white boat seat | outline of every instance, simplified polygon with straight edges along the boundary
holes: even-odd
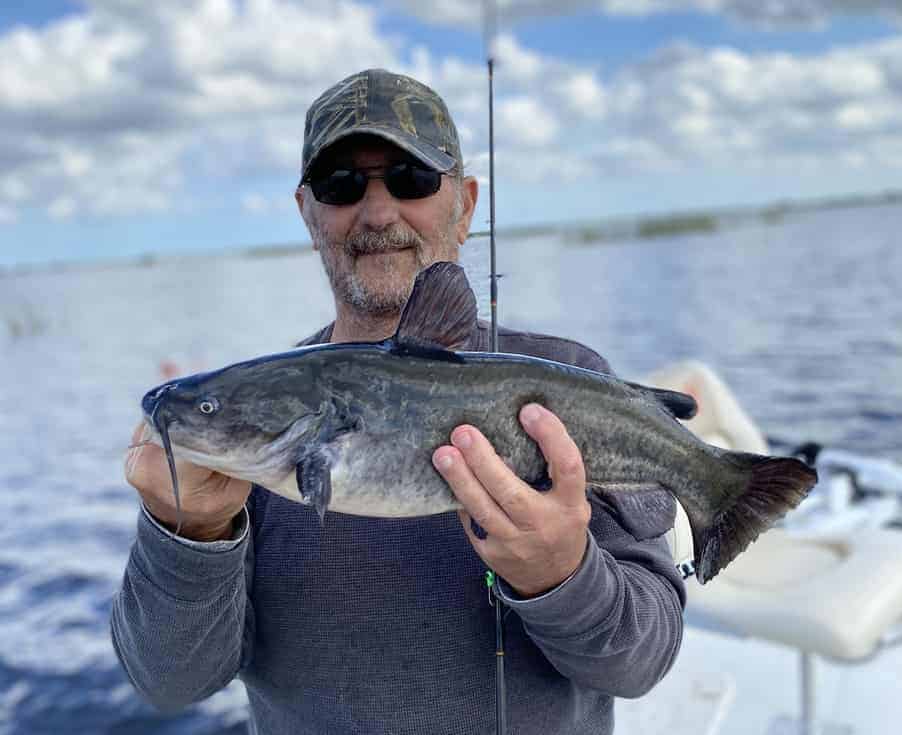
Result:
[[[762,454],[769,454],[767,441],[721,378],[708,366],[700,361],[688,360],[667,366],[644,377],[641,382],[649,385],[687,393],[697,400],[698,412],[694,418],[683,423],[694,433],[709,443],[720,447]]]
[[[798,719],[779,719],[773,732],[816,732],[814,659],[817,655],[844,662],[857,662],[878,654],[883,648],[902,644],[902,532],[879,527],[898,515],[898,497],[902,495],[902,474],[895,465],[828,450],[818,453],[818,469],[823,471],[820,496],[812,496],[786,519],[787,527],[772,529],[755,542],[705,587],[691,577],[687,582],[686,624],[730,635],[760,639],[797,649],[800,660],[800,707]],[[648,377],[642,382],[692,394],[699,404],[698,416],[685,425],[707,442],[725,448],[765,454],[769,452],[764,437],[712,369],[693,360],[671,366]],[[667,535],[675,563],[685,570],[684,562],[693,558],[692,533],[685,513],[678,503],[675,526]],[[851,500],[859,488],[883,492],[882,496]],[[822,723],[817,732],[851,732],[846,728],[833,728]],[[789,530],[794,525],[804,529],[801,533]]]
[[[694,578],[687,580],[687,621],[692,623],[694,617],[706,627],[787,645],[802,651],[845,661],[854,661],[874,655],[893,626],[902,619],[902,535],[898,531],[873,529],[861,534],[839,538],[806,538],[787,533],[784,529],[772,529],[762,536],[713,580],[702,587]]]

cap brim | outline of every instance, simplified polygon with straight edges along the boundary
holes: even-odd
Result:
[[[307,175],[313,165],[323,152],[338,142],[351,136],[364,134],[379,137],[397,146],[418,159],[433,169],[442,173],[447,173],[457,166],[457,159],[433,145],[421,139],[398,130],[381,125],[363,123],[350,130],[344,130],[322,144],[313,158],[306,163],[302,176],[302,180],[306,180]]]

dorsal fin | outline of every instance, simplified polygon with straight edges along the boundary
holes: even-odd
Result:
[[[695,416],[698,407],[694,398],[687,394],[626,381],[628,385],[646,394],[661,404],[676,418],[680,420],[687,420]]]
[[[420,272],[417,276],[411,293],[402,313],[397,331],[394,337],[395,342],[424,346],[439,346],[449,350],[460,349],[466,345],[476,324],[477,314],[476,300],[462,267],[452,262],[437,262]]]

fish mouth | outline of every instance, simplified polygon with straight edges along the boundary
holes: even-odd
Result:
[[[155,413],[159,408],[166,394],[177,387],[177,383],[166,383],[148,392],[142,399],[141,405],[146,417],[153,426],[154,418]]]

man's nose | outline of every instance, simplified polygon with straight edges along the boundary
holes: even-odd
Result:
[[[372,230],[384,230],[399,221],[398,201],[387,189],[382,179],[373,178],[369,180],[364,196],[360,203],[359,216],[360,224]]]

